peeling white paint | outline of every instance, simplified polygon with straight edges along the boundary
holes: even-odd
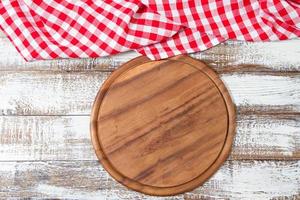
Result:
[[[39,184],[35,189],[34,187],[33,192],[36,192],[46,196],[49,196],[51,198],[66,198],[75,199],[90,200],[94,200],[95,198],[101,200],[117,200],[121,199],[150,200],[165,200],[170,199],[175,200],[179,200],[183,199],[182,196],[172,197],[157,197],[149,196],[134,192],[130,192],[126,191],[124,193],[120,192],[117,191],[113,192],[110,190],[87,191],[78,190],[74,189],[70,189],[62,187],[60,187],[44,184]]]
[[[75,73],[63,74],[51,72],[40,73],[26,72],[12,72],[6,73],[0,72],[0,94],[1,98],[0,113],[10,115],[82,115],[80,114],[89,115],[91,111],[91,107],[98,90],[103,82],[107,78],[108,73],[99,72],[83,73]],[[230,91],[234,101],[239,106],[246,106],[251,107],[262,106],[266,109],[270,106],[289,106],[295,111],[300,111],[300,75],[293,77],[283,76],[260,75],[243,74],[245,75],[223,75],[222,78]]]
[[[46,116],[4,117],[0,117],[0,160],[4,161],[13,160],[56,160],[54,159],[63,160],[97,160],[91,144],[89,128],[89,116],[83,116],[65,117],[57,116]]]
[[[217,198],[242,199],[244,200],[251,199],[269,199],[277,197],[280,197],[284,199],[292,199],[293,197],[300,198],[300,193],[299,189],[300,183],[300,171],[299,166],[300,162],[294,162],[285,166],[283,162],[272,162],[267,166],[262,163],[269,163],[267,162],[253,161],[255,162],[245,162],[240,165],[236,165],[233,163],[226,163],[204,186],[199,188],[192,194],[187,194],[188,197],[194,197],[194,198],[203,196],[209,197],[213,196]],[[282,168],[276,168],[282,164]],[[227,184],[231,182],[236,184]],[[280,173],[280,179],[278,176]]]
[[[295,111],[300,108],[300,76],[296,76],[292,78],[285,76],[257,75],[244,74],[240,75],[221,75],[222,79],[225,83],[230,91],[235,103],[238,105],[278,106],[283,106],[290,105],[294,106]]]
[[[91,106],[98,89],[109,73],[99,71],[115,69],[121,64],[139,55],[133,51],[114,56],[96,59],[67,59],[26,63],[16,51],[11,43],[0,33],[0,115],[10,115],[8,117],[0,116],[0,197],[42,198],[99,199],[113,200],[118,199],[130,200],[187,199],[215,198],[220,199],[270,199],[274,198],[291,199],[300,199],[300,161],[229,161],[208,181],[202,186],[191,192],[179,196],[164,198],[152,197],[128,190],[111,179],[98,163],[84,160],[97,160],[90,142],[89,129],[89,117]],[[284,159],[299,158],[300,142],[299,118],[294,116],[290,119],[283,119],[270,116],[240,116],[237,130],[237,134],[232,153],[232,158],[247,159]],[[265,73],[225,74],[221,77],[227,85],[238,108],[245,107],[256,110],[263,106],[265,110],[276,108],[289,111],[300,112],[300,77],[297,73],[278,76]],[[207,51],[193,54],[194,57],[207,60],[215,68],[241,68],[245,65],[254,66],[261,66],[264,71],[300,71],[300,39],[280,42],[258,43],[235,42],[229,41]],[[86,115],[84,116],[56,116],[58,115]],[[18,115],[39,115],[37,116],[16,116]]]
[[[248,151],[244,149],[248,149],[250,151],[257,152],[257,154],[263,154],[266,156],[270,155],[271,157],[274,152],[277,152],[277,156],[281,155],[284,156],[291,157],[300,150],[300,116],[295,116],[288,119],[282,119],[270,116],[264,116],[258,117],[249,115],[251,116],[240,116],[238,120],[237,133],[235,139],[233,151],[239,153],[243,154]],[[244,144],[243,148],[239,148],[241,144]]]
[[[90,120],[89,116],[7,116],[0,116],[0,161],[29,160],[96,160],[95,154],[91,144],[89,126]],[[300,151],[300,116],[293,115],[286,119],[278,119],[272,116],[242,115],[238,117],[237,131],[231,156],[241,159],[250,157],[259,159],[274,158],[287,159],[298,156]]]
[[[107,176],[109,176],[96,162],[80,161],[69,162],[63,161],[58,161],[54,162],[10,162],[6,163],[7,167],[11,166],[11,175],[6,176],[7,172],[0,169],[0,176],[3,178],[0,180],[0,196],[7,197],[13,194],[15,198],[19,196],[24,198],[28,197],[43,198],[94,199],[119,200],[158,200],[165,199],[172,200],[216,198],[219,199],[270,199],[274,198],[291,199],[297,199],[299,196],[300,161],[232,161],[226,162],[215,175],[208,180],[205,184],[190,192],[180,195],[172,197],[154,197],[135,192],[126,188]],[[4,190],[8,192],[1,194]]]

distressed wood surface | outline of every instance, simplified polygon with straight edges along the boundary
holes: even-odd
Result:
[[[14,161],[57,160],[97,160],[92,147],[90,139],[89,126],[89,116],[0,116],[0,161]],[[237,131],[230,160],[260,159],[300,159],[300,115],[245,115],[239,114],[237,121]]]
[[[91,107],[97,92],[105,79],[106,79],[111,72],[56,72],[48,71],[38,72],[34,71],[28,72],[0,72],[0,94],[1,98],[0,111],[0,115],[89,115],[91,111]],[[234,101],[238,108],[237,112],[290,112],[300,112],[300,71],[291,75],[270,75],[266,74],[262,75],[252,74],[221,74],[221,78],[225,83]]]
[[[75,199],[124,199],[128,200],[161,199],[300,199],[300,124],[300,40],[262,43],[254,43],[230,41],[203,52],[191,55],[204,61],[218,72],[230,91],[237,108],[238,116],[237,132],[231,155],[225,165],[203,186],[183,195],[166,198],[159,198],[142,195],[128,190],[111,179],[96,160],[90,141],[89,126],[89,116],[94,98],[100,86],[110,73],[123,63],[137,56],[136,52],[129,52],[109,57],[93,59],[64,59],[49,61],[39,61],[26,63],[6,38],[0,31],[0,199],[13,198],[52,198]]]
[[[58,198],[81,199],[98,199],[115,200],[120,199],[127,200],[131,199],[138,200],[153,200],[166,199],[173,200],[222,199],[300,199],[299,191],[300,161],[288,161],[284,162],[278,161],[227,161],[214,176],[201,187],[182,195],[161,198],[144,195],[129,190],[112,179],[105,170],[101,167],[97,161],[49,161],[47,162],[6,162],[1,164],[0,173],[0,196],[3,198],[7,197],[40,198]]]

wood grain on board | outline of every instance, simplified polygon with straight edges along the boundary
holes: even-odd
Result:
[[[91,116],[91,131],[92,141],[96,154],[104,168],[118,181],[129,188],[151,195],[173,195],[189,191],[199,186],[213,174],[223,163],[228,157],[232,144],[235,131],[236,117],[235,108],[226,88],[216,73],[205,64],[188,56],[177,56],[170,59],[154,62],[145,57],[141,56],[130,61],[123,65],[106,80],[98,94],[94,103]]]
[[[91,199],[96,198],[136,200],[147,199],[166,199],[147,196],[128,190],[111,179],[95,160],[89,136],[89,116],[92,103],[100,86],[110,73],[123,63],[137,56],[136,52],[129,52],[109,57],[92,59],[63,59],[48,61],[25,62],[5,36],[0,32],[0,169],[0,197],[24,198],[28,197],[49,198]],[[230,91],[237,106],[238,116],[237,132],[232,152],[229,160],[213,178],[202,186],[190,193],[168,199],[261,199],[300,199],[299,151],[300,143],[299,119],[300,45],[300,40],[292,40],[278,42],[254,43],[230,41],[203,52],[191,55],[203,60],[218,72]]]
[[[300,199],[299,191],[300,161],[227,161],[214,176],[210,179],[202,186],[191,192],[176,196],[163,198],[147,196],[127,189],[123,186],[112,179],[97,161],[48,161],[46,162],[7,162],[1,163],[0,174],[0,196],[4,198],[7,197],[20,197],[24,198],[28,197],[45,198],[83,199],[130,200],[160,200],[164,199],[177,200],[224,199]]]

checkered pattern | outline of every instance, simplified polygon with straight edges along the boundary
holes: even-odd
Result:
[[[294,0],[186,0],[102,0],[0,0],[0,27],[13,43],[22,56],[27,60],[62,58],[100,57],[126,51],[133,49],[152,59],[159,59],[185,53],[190,53],[207,49],[228,39],[252,41],[284,40],[300,36],[300,0]]]

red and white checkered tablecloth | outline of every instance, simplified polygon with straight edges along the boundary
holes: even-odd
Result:
[[[205,50],[226,40],[231,39],[235,40],[258,41],[281,40],[300,37],[300,0],[294,0],[43,0],[0,0],[0,27],[13,43],[22,56],[27,60],[63,58],[69,58],[100,57],[130,50],[134,50],[153,59],[160,59],[180,54],[189,53]]]

